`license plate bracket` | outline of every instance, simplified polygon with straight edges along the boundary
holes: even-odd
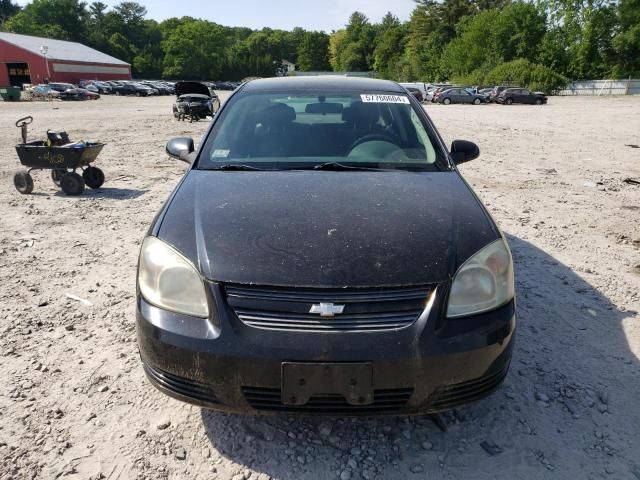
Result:
[[[305,363],[283,362],[281,366],[281,376],[282,380],[281,393],[281,402],[286,405],[305,405],[313,395],[329,395],[333,394],[342,395],[349,405],[369,405],[373,403],[373,369],[371,363]]]

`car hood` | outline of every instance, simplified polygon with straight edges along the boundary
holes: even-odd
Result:
[[[205,95],[211,97],[211,92],[207,86],[199,82],[178,82],[175,86],[175,95],[179,96],[187,94],[200,94]]]
[[[447,281],[467,258],[499,236],[495,225],[466,184],[456,172],[421,173],[400,172],[330,172],[324,171],[230,172],[191,170],[182,182],[164,213],[157,235],[180,251],[195,264],[206,278],[214,281],[282,286],[354,287],[433,284]]]

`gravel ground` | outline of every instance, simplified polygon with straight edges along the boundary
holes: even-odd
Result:
[[[640,150],[625,145],[640,145],[640,98],[551,98],[548,106],[427,106],[446,141],[461,137],[478,142],[484,155],[461,169],[508,236],[516,263],[519,327],[513,365],[503,387],[487,400],[447,413],[448,433],[441,432],[428,417],[398,417],[371,419],[329,419],[237,416],[208,412],[169,399],[147,384],[137,355],[134,321],[135,268],[139,244],[151,220],[182,175],[185,166],[164,155],[164,141],[175,135],[202,136],[208,123],[178,123],[170,116],[171,97],[136,99],[108,97],[92,103],[0,103],[0,379],[0,479],[292,479],[535,479],[539,478],[640,479],[640,256],[640,185],[624,182],[628,178],[640,178]],[[47,128],[66,129],[73,139],[100,139],[108,144],[97,161],[108,177],[105,187],[73,199],[60,194],[45,172],[35,173],[35,194],[23,197],[12,188],[12,173],[19,167],[13,146],[20,137],[12,122],[27,114],[35,116],[30,138],[42,137]],[[67,293],[85,299],[85,303],[68,298]]]

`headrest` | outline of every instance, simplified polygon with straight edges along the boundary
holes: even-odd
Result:
[[[369,103],[364,103],[361,101],[356,101],[343,111],[343,121],[360,125],[361,126],[374,124],[379,120],[380,112],[377,104]]]
[[[306,113],[321,114],[339,114],[343,112],[343,105],[340,103],[325,103],[315,103],[306,105],[305,110]]]
[[[294,109],[283,103],[277,102],[258,113],[258,122],[264,124],[281,124],[293,122],[296,118],[296,114]]]

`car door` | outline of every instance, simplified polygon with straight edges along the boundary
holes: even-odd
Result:
[[[518,89],[517,92],[515,101],[518,103],[528,103],[527,90],[523,89]]]
[[[453,103],[463,103],[463,98],[462,93],[460,89],[452,89],[450,97]]]
[[[531,92],[526,89],[522,89],[521,92],[521,101],[522,103],[531,104],[535,103],[535,97]]]
[[[464,89],[460,89],[460,102],[462,103],[466,103],[471,104],[473,101],[474,97],[471,93]]]

